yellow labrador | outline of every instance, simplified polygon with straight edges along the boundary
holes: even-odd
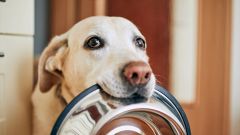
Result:
[[[155,84],[155,78],[148,63],[148,57],[146,54],[146,42],[144,37],[140,32],[135,25],[126,19],[119,17],[102,17],[91,17],[83,20],[76,24],[67,32],[59,36],[53,38],[40,57],[38,71],[38,82],[32,97],[34,109],[33,117],[34,135],[45,135],[49,134],[57,117],[68,103],[83,90],[96,83],[98,83],[103,88],[105,92],[114,97],[121,98],[130,98],[136,94],[146,98],[152,95]]]

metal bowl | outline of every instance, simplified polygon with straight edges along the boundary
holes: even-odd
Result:
[[[186,116],[184,112],[179,104],[175,98],[169,94],[166,90],[159,86],[156,86],[153,96],[148,99],[137,97],[129,99],[120,99],[112,97],[106,94],[102,91],[100,86],[97,84],[87,89],[72,100],[72,102],[68,104],[64,110],[60,115],[57,120],[52,130],[51,135],[191,135],[189,124]]]

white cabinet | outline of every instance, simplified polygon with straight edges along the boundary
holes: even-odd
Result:
[[[0,2],[0,135],[31,135],[31,129],[32,123],[31,119],[32,115],[31,110],[31,104],[30,99],[33,87],[32,85],[33,75],[33,46],[34,24],[34,0],[5,0],[6,2]]]
[[[34,20],[33,22],[34,16],[34,0],[6,0],[6,2],[0,2],[0,33],[9,34],[33,35],[34,31]]]
[[[31,107],[30,98],[32,91],[32,74],[33,68],[32,70],[33,52],[33,37],[15,36],[8,36],[0,35],[0,51],[4,53],[4,57],[0,57],[0,135],[31,135]]]

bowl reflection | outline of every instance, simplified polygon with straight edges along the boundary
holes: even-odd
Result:
[[[86,90],[74,99],[65,109],[59,117],[52,130],[52,135],[58,134],[63,135],[129,135],[190,135],[190,131],[188,123],[179,110],[177,105],[176,107],[167,96],[159,90],[159,85],[155,90],[153,96],[148,99],[136,96],[137,97],[126,99],[120,99],[112,97],[104,93],[98,85],[95,85],[90,88]]]

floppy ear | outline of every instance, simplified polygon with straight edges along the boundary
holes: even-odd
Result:
[[[52,86],[60,82],[62,77],[62,70],[64,59],[68,51],[67,39],[68,37],[67,33],[62,35],[54,37],[49,44],[45,49],[42,54],[39,61],[38,71],[38,75],[39,87],[42,92],[46,92],[51,89]]]

